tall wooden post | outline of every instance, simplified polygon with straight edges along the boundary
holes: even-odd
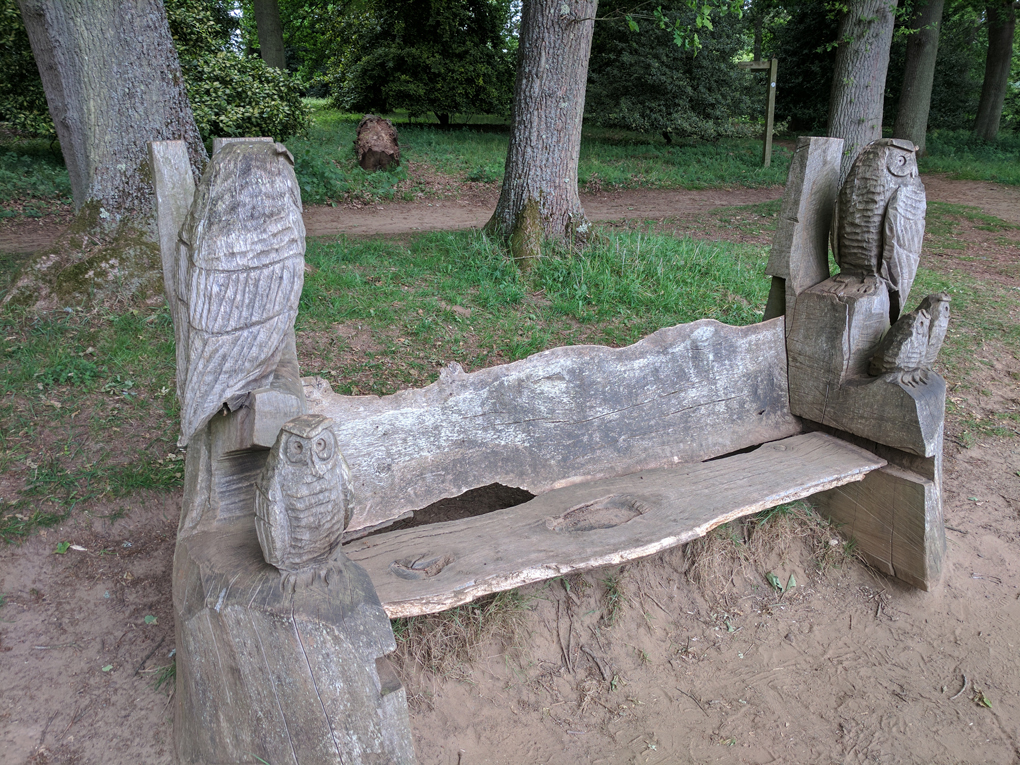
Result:
[[[769,77],[766,113],[766,121],[763,144],[763,167],[769,167],[771,162],[772,142],[772,136],[774,124],[775,101],[778,61],[775,57],[768,61],[757,60],[753,61],[739,62],[736,66],[753,71],[764,71],[768,73]]]

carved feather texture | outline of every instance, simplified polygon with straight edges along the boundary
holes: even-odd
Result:
[[[282,430],[256,483],[255,510],[256,531],[267,562],[283,571],[298,571],[325,563],[341,543],[344,530],[350,521],[353,503],[353,496],[348,466],[339,450],[331,419],[317,415],[303,415],[289,421]]]
[[[922,246],[926,205],[924,187],[917,175],[915,148],[912,143],[893,139],[881,139],[868,145],[856,159],[838,196],[833,236],[834,252],[842,272],[859,276],[879,276],[886,282],[895,305],[894,314],[905,304],[916,272]]]
[[[888,202],[884,231],[884,244],[880,275],[887,282],[890,292],[899,292],[899,306],[906,305],[920,259],[925,228],[926,197],[923,185],[917,177],[911,177],[908,183],[897,188]]]
[[[925,368],[931,369],[937,358],[947,333],[950,316],[950,297],[948,293],[941,292],[928,295],[922,301],[919,308],[928,312],[931,318],[930,323],[928,341],[924,363]]]
[[[879,376],[897,371],[906,371],[924,368],[929,339],[930,316],[927,311],[920,308],[901,317],[889,330],[883,338],[870,362],[869,373],[873,376]]]
[[[267,142],[228,143],[209,162],[181,235],[182,256],[179,280],[187,300],[188,329],[178,348],[178,390],[182,405],[182,445],[225,404],[235,406],[249,392],[269,384],[295,320],[303,282],[304,230],[299,189],[287,151],[281,145]]]

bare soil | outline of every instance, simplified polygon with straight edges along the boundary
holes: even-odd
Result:
[[[738,548],[725,534],[635,563],[523,589],[518,631],[497,619],[481,642],[429,673],[411,661],[403,662],[418,756],[423,764],[540,763],[1020,763],[1020,452],[1018,437],[963,436],[963,420],[995,412],[1020,414],[1019,352],[991,336],[971,353],[981,362],[964,387],[948,379],[955,410],[948,416],[944,496],[949,548],[942,583],[931,593],[911,590],[844,556],[832,533],[791,516],[754,531],[738,526],[727,531],[748,543]],[[169,763],[173,704],[153,683],[174,647],[171,566],[180,495],[142,493],[121,520],[103,519],[120,505],[91,504],[62,525],[0,550],[0,763]],[[479,192],[465,200],[443,198],[367,208],[309,208],[308,229],[314,235],[389,233],[483,225],[496,201]],[[596,220],[657,219],[680,230],[697,230],[700,214],[717,207],[751,204],[778,197],[775,191],[613,192],[584,200]],[[934,267],[960,270],[1020,288],[1018,236],[988,237],[979,227],[963,225],[957,235],[964,248],[931,255]],[[930,199],[978,206],[992,214],[1020,224],[1020,194],[1012,188],[926,177]],[[768,571],[797,586],[781,595],[765,581]],[[0,252],[13,250],[10,226],[0,231]],[[76,545],[60,556],[53,551],[60,540]],[[25,236],[23,248],[38,248],[38,240]],[[407,649],[422,658],[428,645]],[[755,550],[742,561],[734,551]]]

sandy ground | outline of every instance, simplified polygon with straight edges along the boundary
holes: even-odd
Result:
[[[417,750],[422,764],[650,763],[1020,763],[1020,447],[1020,438],[960,440],[960,418],[972,410],[1020,411],[1020,361],[993,338],[972,352],[987,363],[968,394],[949,387],[959,413],[948,419],[944,508],[949,546],[943,582],[931,593],[913,591],[850,560],[819,566],[818,551],[827,549],[828,537],[793,522],[762,542],[763,554],[744,565],[726,564],[727,539],[716,539],[697,556],[674,550],[627,566],[524,588],[522,622],[516,648],[496,634],[472,650],[467,658],[430,675],[404,665]],[[170,572],[180,495],[136,495],[128,516],[115,523],[77,511],[71,521],[0,551],[0,763],[169,763],[173,704],[153,681],[174,647]],[[343,231],[362,233],[483,224],[490,209],[480,205],[455,219],[456,201],[439,204],[397,204],[377,210],[309,209],[309,228],[321,236]],[[716,206],[747,204],[778,196],[779,190],[729,192],[647,192],[604,195],[605,209],[585,200],[592,217],[669,217],[696,204]],[[1020,223],[1017,191],[992,185],[927,179],[930,198],[980,206],[991,213]],[[766,585],[765,571],[796,577],[797,587],[781,596]],[[52,554],[61,539],[85,549]],[[613,593],[621,599],[615,620],[609,620]]]

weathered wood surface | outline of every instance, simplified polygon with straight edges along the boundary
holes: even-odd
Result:
[[[354,514],[348,533],[380,527],[438,500],[496,482],[538,494],[561,486],[675,464],[699,461],[795,434],[801,427],[788,408],[783,319],[745,327],[732,327],[708,320],[663,329],[626,348],[579,346],[553,349],[507,365],[466,374],[455,366],[444,370],[439,381],[423,389],[405,391],[386,397],[347,397],[334,394],[323,380],[309,379],[305,389],[309,410],[334,419],[339,446],[350,467],[355,493]]]
[[[884,282],[874,276],[863,279],[839,275],[800,294],[788,341],[791,410],[795,415],[929,458],[935,454],[944,420],[945,382],[932,371],[914,385],[896,372],[875,378],[868,376],[869,364],[888,326],[888,295]]]
[[[358,124],[355,142],[355,150],[359,164],[366,171],[384,170],[399,165],[400,153],[397,132],[391,121],[368,113]]]
[[[223,147],[231,143],[256,141],[269,142],[273,141],[273,137],[213,137],[212,152],[213,154],[217,153]]]
[[[871,143],[858,155],[838,195],[832,238],[834,256],[843,274],[861,277],[880,277],[887,286],[890,298],[890,321],[895,321],[906,304],[921,254],[925,224],[926,199],[924,187],[918,175],[915,144],[907,140],[882,138]]]
[[[250,518],[180,539],[173,572],[176,616],[177,680],[174,741],[178,763],[235,763],[260,761],[300,765],[414,763],[405,692],[384,657],[396,647],[390,625],[365,571],[336,552],[328,576],[298,587],[284,586],[284,574],[265,562]]]
[[[792,318],[799,293],[829,278],[828,258],[829,236],[834,204],[837,196],[840,161],[844,140],[837,138],[800,137],[790,167],[781,211],[766,270],[767,274],[781,281],[782,294],[777,286],[770,295],[765,317],[769,318],[785,313]]]
[[[869,452],[820,432],[766,444],[757,450],[706,462],[653,470],[556,489],[516,507],[467,519],[378,534],[343,545],[344,552],[367,570],[390,617],[437,612],[488,594],[578,570],[622,563],[698,538],[724,522],[859,479],[887,463]]]
[[[337,445],[332,421],[319,415],[306,414],[289,421],[283,426],[257,482],[254,505],[256,530],[266,561],[284,571],[301,572],[302,577],[318,575],[321,564],[329,559],[341,542],[344,530],[349,521],[352,497],[349,470]]]
[[[283,145],[259,141],[230,142],[215,153],[205,171],[180,236],[182,251],[178,259],[176,298],[181,304],[176,311],[186,317],[178,329],[177,374],[181,409],[182,445],[225,405],[235,411],[251,391],[268,386],[293,329],[303,282],[305,241],[300,193],[289,153]]]
[[[151,141],[148,145],[153,180],[156,217],[165,289],[168,295],[177,295],[177,255],[179,234],[192,204],[196,187],[190,164],[186,141]],[[180,304],[177,299],[167,299],[175,326],[181,323]]]
[[[931,590],[939,580],[946,550],[942,495],[943,457],[943,433],[938,433],[933,456],[926,457],[899,450],[853,434],[808,422],[806,427],[836,436],[872,453],[888,462],[888,467],[881,470],[885,475],[868,474],[863,484],[820,493],[810,499],[818,510],[840,524],[841,533],[856,540],[858,550],[877,568],[914,586]]]
[[[871,565],[887,574],[924,590],[931,590],[940,579],[945,551],[945,534],[939,483],[899,467],[888,466],[869,474],[861,483],[845,486],[821,493],[811,499],[820,512],[840,526],[840,532],[857,541],[859,550]]]

